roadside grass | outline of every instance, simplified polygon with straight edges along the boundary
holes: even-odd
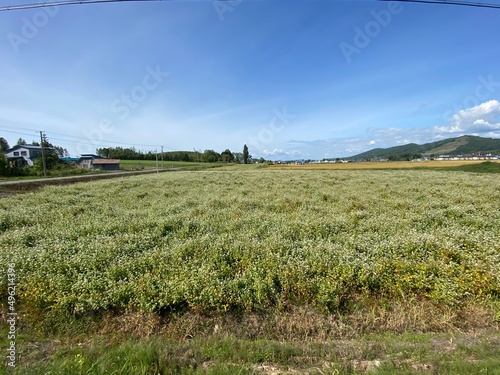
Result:
[[[136,338],[119,335],[98,335],[93,337],[83,336],[57,340],[28,343],[23,350],[24,354],[14,374],[139,374],[338,374],[460,374],[500,374],[500,341],[497,331],[482,331],[473,333],[422,333],[366,335],[355,339],[318,341],[313,340],[288,342],[264,339],[253,340],[237,337],[231,334],[215,333],[209,336],[179,339],[160,336]]]
[[[23,180],[28,180],[41,178],[38,176],[20,176],[8,177],[0,176],[0,182],[12,181]]]
[[[80,168],[68,168],[66,169],[62,168],[60,169],[54,169],[48,171],[47,176],[43,176],[43,174],[32,175],[16,176],[8,177],[0,176],[0,183],[5,182],[18,181],[31,180],[52,179],[50,178],[68,177],[85,176],[108,173],[100,170],[91,170]]]
[[[309,307],[296,307],[286,311],[264,311],[253,313],[234,313],[207,315],[194,312],[161,317],[151,313],[106,313],[100,316],[87,316],[82,318],[53,316],[56,320],[43,327],[31,321],[39,318],[23,315],[18,328],[19,334],[17,344],[19,354],[18,365],[13,374],[240,374],[453,374],[459,375],[500,373],[500,344],[499,327],[487,309],[478,309],[474,304],[441,312],[441,307],[423,304],[423,309],[415,300],[390,308],[383,303],[378,309],[359,305],[358,310],[343,314],[322,314]],[[453,326],[447,319],[455,313],[459,322]]]

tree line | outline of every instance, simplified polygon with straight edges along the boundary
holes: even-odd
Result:
[[[157,160],[171,161],[194,162],[205,162],[214,163],[218,162],[229,163],[247,163],[251,161],[251,157],[248,153],[248,148],[245,146],[242,153],[232,152],[228,149],[225,150],[220,153],[210,149],[203,152],[199,151],[171,151],[160,153],[156,153],[151,151],[143,152],[132,147],[131,148],[115,147],[101,148],[97,149],[97,155],[107,158],[126,160]]]
[[[422,157],[422,154],[418,153],[413,153],[415,154],[410,153],[407,153],[399,155],[397,154],[393,154],[388,157],[388,160],[391,161],[410,161],[423,158]]]

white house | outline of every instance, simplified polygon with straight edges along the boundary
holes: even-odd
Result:
[[[19,163],[17,164],[21,166],[26,164],[33,167],[33,163],[41,154],[41,146],[20,145],[16,145],[5,152],[5,158],[9,161]],[[46,148],[47,152],[52,152],[52,149],[47,149]]]

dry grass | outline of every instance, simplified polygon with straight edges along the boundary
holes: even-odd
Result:
[[[286,310],[272,310],[250,313],[231,313],[208,315],[191,312],[163,319],[157,315],[148,313],[130,312],[117,315],[110,314],[96,327],[99,334],[123,333],[137,337],[148,337],[152,335],[160,335],[181,340],[197,337],[209,337],[213,335],[231,335],[250,340],[261,339],[291,342],[299,342],[353,339],[368,334],[379,334],[387,332],[398,334],[410,332],[457,332],[499,328],[493,311],[475,303],[464,304],[460,309],[435,305],[426,301],[392,302],[390,306],[380,305],[375,306],[359,305],[349,314],[323,314],[308,306],[292,307]]]
[[[474,160],[470,161],[460,160],[440,161],[434,160],[432,161],[399,161],[377,162],[365,162],[343,163],[330,163],[314,164],[292,165],[273,165],[268,167],[269,169],[288,170],[321,170],[325,169],[340,170],[351,170],[374,169],[396,169],[419,168],[444,168],[478,164],[484,162],[484,160]],[[492,162],[500,163],[500,160],[493,160]]]
[[[490,311],[474,303],[466,304],[458,309],[444,308],[420,301],[406,301],[389,305],[368,306],[360,304],[349,314],[322,314],[307,306],[295,307],[284,310],[206,315],[193,312],[167,317],[141,312],[108,313],[97,326],[89,327],[92,332],[35,341],[35,337],[29,334],[29,342],[23,342],[23,356],[16,374],[90,374],[113,373],[120,374],[173,373],[196,374],[287,374],[442,373],[464,374],[477,373],[499,373],[500,366],[496,357],[500,343],[498,337],[499,327]]]

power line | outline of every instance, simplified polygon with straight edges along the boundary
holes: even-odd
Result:
[[[53,7],[69,5],[77,5],[92,4],[105,3],[128,2],[154,2],[179,1],[177,0],[72,0],[68,1],[57,1],[40,3],[36,3],[16,5],[9,5],[0,7],[0,11],[19,10],[23,10],[39,8]]]
[[[4,127],[8,126],[9,127],[13,127],[17,130],[24,130],[32,132],[34,132],[38,133],[39,131],[38,129],[28,128],[23,127],[16,125],[12,125],[2,124],[0,126]]]
[[[134,147],[138,146],[139,147],[158,147],[158,145],[146,144],[132,144],[124,142],[120,142],[104,140],[90,140],[87,138],[70,135],[54,132],[50,132],[50,134],[60,135],[65,137],[74,138],[81,140],[84,140],[84,142],[80,141],[73,141],[65,139],[57,138],[51,136],[50,139],[54,139],[71,143],[77,143],[81,144],[94,145],[98,144],[105,145],[113,144],[120,145],[125,145]],[[168,149],[173,151],[176,150],[170,147],[164,146]]]
[[[92,142],[95,143],[114,144],[121,145],[129,145],[129,143],[120,142],[104,140],[97,140]],[[56,132],[49,132],[52,134],[58,135],[71,138],[81,139],[85,141],[89,141],[89,139],[83,137],[65,134],[60,133]],[[147,147],[158,147],[158,145],[146,144],[134,144],[134,146]],[[51,137],[51,139],[56,139],[65,141],[70,142],[76,142],[74,141],[70,141],[68,140]]]
[[[91,140],[87,138],[71,135],[55,132],[50,132],[44,131],[47,133],[58,135],[69,138],[73,138],[77,140],[71,140],[50,136],[50,140],[55,140],[73,144],[87,145],[94,146],[107,147],[111,144],[120,146],[133,147],[145,147],[149,148],[158,147],[158,145],[146,144],[133,144],[124,142],[120,142],[105,140]],[[0,131],[21,135],[27,136],[31,136],[34,134],[30,133],[22,132],[10,130],[4,128],[0,128]],[[35,133],[40,132],[37,130],[26,128],[17,128],[22,129],[31,130]],[[176,150],[172,148],[167,146],[159,146],[164,147],[172,151]]]
[[[33,136],[33,134],[29,133],[18,132],[5,129],[0,129],[1,131],[5,131],[5,132],[17,134],[22,135],[29,136]],[[36,132],[38,132],[37,130]]]
[[[375,1],[385,2],[394,1],[399,2],[414,3],[433,4],[450,5],[454,5],[472,7],[485,8],[496,9],[500,9],[500,4],[496,4],[479,2],[459,1],[437,0],[377,0]]]
[[[79,139],[77,140],[89,141],[89,139],[81,136],[77,136],[66,134],[51,131],[50,134],[59,135],[65,137]],[[112,141],[104,140],[94,140],[92,144],[98,143],[109,144],[109,143],[121,145],[129,145],[130,143]],[[12,133],[15,133],[25,135],[31,135],[31,134],[13,131],[2,128],[0,130]],[[136,146],[147,147],[158,147],[158,145],[146,144],[136,144]],[[31,131],[38,133],[39,130],[27,128],[17,127],[16,125],[16,129],[19,129]],[[64,139],[51,137],[51,139],[55,139],[63,141],[76,143],[77,142]],[[80,141],[78,143],[86,143]],[[9,126],[7,125],[1,125],[4,126]],[[89,142],[85,144],[90,144]]]
[[[0,11],[7,11],[24,10],[38,8],[42,8],[72,5],[98,4],[105,3],[132,2],[170,2],[191,1],[189,0],[69,0],[67,1],[55,1],[39,3],[9,5],[1,6]],[[384,2],[393,1],[411,3],[435,4],[448,5],[452,5],[483,8],[500,9],[500,4],[480,2],[454,0],[450,1],[446,0],[375,0],[373,1]],[[199,1],[224,1],[228,2],[232,0],[196,0]],[[354,0],[343,0],[346,2]]]

